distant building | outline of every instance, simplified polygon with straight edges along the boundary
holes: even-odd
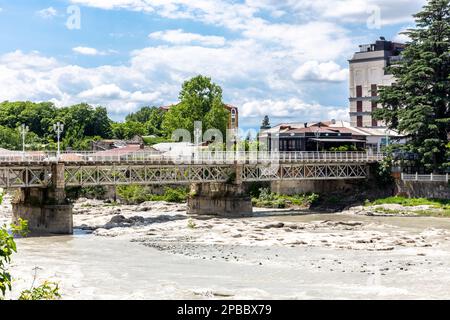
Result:
[[[267,138],[269,142],[269,149],[272,151],[290,152],[299,151],[321,151],[348,145],[353,145],[357,148],[362,149],[366,147],[366,136],[360,132],[352,129],[348,126],[336,126],[336,121],[330,122],[300,123],[285,123],[274,126],[270,129],[264,130],[260,133],[260,138]]]
[[[369,128],[383,127],[384,124],[373,119],[372,112],[379,107],[378,100],[378,88],[381,86],[391,86],[395,81],[394,77],[386,72],[386,67],[390,66],[392,63],[401,59],[401,53],[404,48],[403,44],[387,41],[382,37],[373,44],[360,45],[360,51],[355,53],[353,57],[349,62],[350,66],[350,77],[349,81],[350,101],[350,117],[352,127]]]
[[[126,147],[132,145],[136,147],[134,148],[144,149],[145,145],[143,138],[139,136],[134,136],[131,140],[109,139],[105,139],[92,142],[92,151],[100,151],[111,150]]]
[[[266,130],[262,130],[260,134],[261,138],[268,138],[269,144],[269,149],[275,151],[276,149],[283,152],[304,151],[326,151],[343,146],[354,146],[358,149],[365,149],[374,152],[380,152],[385,144],[392,139],[400,140],[402,137],[393,131],[380,128],[358,128],[351,126],[350,122],[333,120],[310,123],[283,123]],[[278,134],[278,147],[275,143]]]
[[[239,126],[239,111],[237,107],[228,104],[224,104],[224,108],[229,112],[228,129],[237,129]],[[169,105],[171,106],[163,106],[159,108],[164,111],[169,111],[171,107],[175,106],[173,105]]]

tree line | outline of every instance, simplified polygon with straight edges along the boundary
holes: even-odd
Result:
[[[26,136],[26,145],[29,150],[56,150],[56,135],[53,129],[53,124],[59,121],[66,126],[61,136],[62,149],[89,150],[93,141],[104,139],[131,139],[137,135],[141,136],[156,137],[156,141],[170,140],[172,133],[175,129],[187,129],[193,134],[193,125],[195,121],[203,121],[203,131],[212,128],[220,129],[225,136],[229,116],[222,100],[222,89],[209,78],[200,75],[185,82],[179,95],[179,103],[173,106],[167,111],[155,106],[145,106],[127,116],[124,122],[115,122],[110,119],[106,108],[102,106],[92,106],[86,103],[65,107],[57,107],[53,102],[45,102],[37,103],[28,101],[4,102],[0,103],[0,147],[12,150],[22,150],[22,138],[18,127],[24,125],[28,126],[29,130]]]

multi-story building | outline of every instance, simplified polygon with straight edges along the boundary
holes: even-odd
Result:
[[[373,44],[361,45],[360,51],[355,53],[353,57],[349,62],[350,66],[350,77],[349,81],[350,97],[350,113],[351,125],[355,127],[375,128],[385,126],[382,122],[376,121],[372,116],[372,112],[379,107],[378,98],[378,88],[381,86],[391,86],[395,80],[393,76],[386,71],[386,67],[390,65],[395,61],[401,59],[401,53],[404,48],[403,44],[387,41],[382,37]]]

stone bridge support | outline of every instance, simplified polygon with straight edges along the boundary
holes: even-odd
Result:
[[[28,221],[29,228],[32,234],[73,234],[73,221],[72,212],[73,206],[68,202],[66,198],[64,176],[64,164],[52,164],[52,176],[50,186],[39,188],[21,188],[19,193],[12,202],[13,212],[13,218],[15,222],[20,218]]]
[[[188,214],[199,215],[236,216],[240,216],[253,213],[251,198],[245,194],[245,192],[241,177],[242,169],[242,165],[235,165],[234,170],[235,180],[229,183],[217,182],[219,183],[195,183],[191,185],[191,194],[188,199]]]

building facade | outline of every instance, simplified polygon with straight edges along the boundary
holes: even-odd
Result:
[[[291,152],[306,151],[325,151],[336,150],[337,148],[345,146],[350,147],[354,147],[354,150],[364,150],[366,146],[366,142],[367,134],[358,130],[351,128],[349,124],[341,121],[332,120],[314,123],[298,123],[280,124],[266,130],[261,130],[260,137],[266,140],[271,151]]]
[[[350,117],[352,126],[362,128],[371,128],[384,127],[383,123],[375,120],[372,116],[372,112],[379,107],[378,100],[378,90],[380,86],[391,86],[394,82],[394,77],[386,72],[386,68],[401,58],[401,53],[404,49],[404,45],[386,40],[382,37],[373,44],[363,45],[360,46],[360,51],[355,53],[353,57],[349,62],[350,75],[349,80],[350,104]]]

